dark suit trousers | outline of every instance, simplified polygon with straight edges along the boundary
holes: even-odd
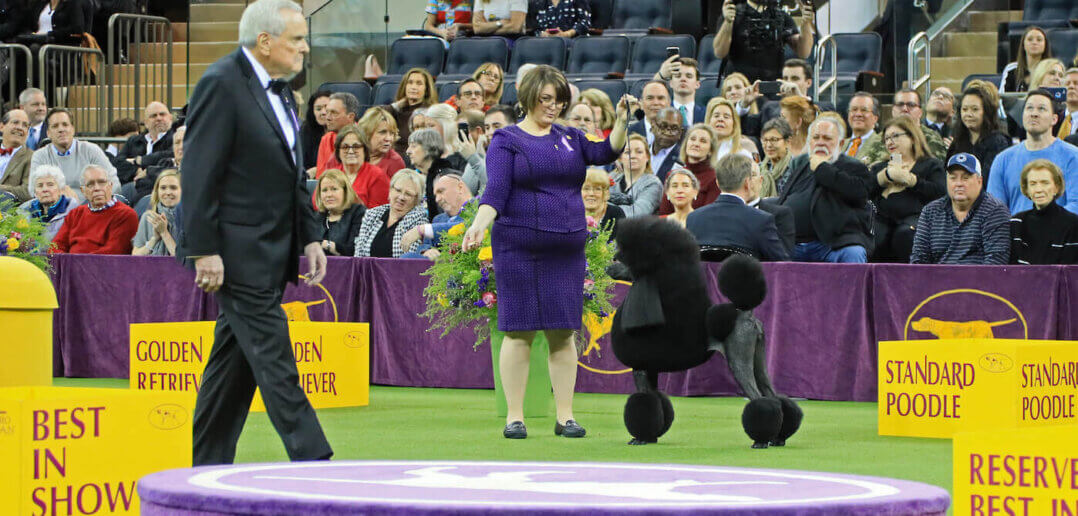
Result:
[[[285,315],[280,305],[284,290],[242,286],[225,283],[216,296],[219,308],[214,345],[206,365],[197,399],[193,423],[193,465],[231,464],[234,460],[236,446],[245,422],[256,386],[260,389],[270,420],[282,439],[289,457],[292,461],[328,458],[332,453],[313,408],[300,387]]]

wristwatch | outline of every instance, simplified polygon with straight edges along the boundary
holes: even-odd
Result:
[[[497,29],[498,28],[502,28],[503,26],[503,22],[499,19],[500,20],[496,20]]]

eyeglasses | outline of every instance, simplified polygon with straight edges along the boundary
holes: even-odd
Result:
[[[911,102],[897,102],[893,105],[901,109],[908,109],[910,110],[921,107],[919,103]]]
[[[538,100],[541,105],[546,106],[551,106],[561,109],[568,103],[564,101],[557,101],[557,99],[553,97],[540,97]]]
[[[886,142],[891,142],[896,140],[901,137],[905,136],[909,136],[909,133],[905,132],[897,132],[889,135],[885,135],[883,139]]]
[[[682,126],[678,124],[669,124],[659,123],[655,125],[655,130],[659,132],[668,133],[680,132]]]
[[[763,144],[768,145],[776,145],[781,142],[785,140],[785,138],[777,137],[773,137],[769,138],[764,138],[761,140]]]
[[[397,187],[393,186],[391,190],[398,195],[407,199],[412,199],[417,197],[418,195],[414,193],[405,191]]]
[[[364,149],[363,144],[342,144],[339,149],[343,152],[358,152]]]
[[[479,73],[480,76],[487,76],[492,78],[498,81],[501,77],[497,74],[496,73],[489,70],[485,70],[480,72]]]
[[[948,100],[953,100],[955,96],[945,91],[938,90],[932,92],[930,96],[933,97],[942,98]]]
[[[468,91],[462,92],[459,94],[463,97],[481,97],[483,93],[478,90],[474,90],[476,91]]]

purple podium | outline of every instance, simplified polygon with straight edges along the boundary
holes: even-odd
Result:
[[[141,479],[138,489],[143,515],[336,514],[400,515],[515,514],[557,515],[572,514],[646,514],[833,515],[945,515],[951,498],[942,488],[919,483],[884,478],[815,472],[666,464],[417,461],[343,461],[202,467],[159,472]]]

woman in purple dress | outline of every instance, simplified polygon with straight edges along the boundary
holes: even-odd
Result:
[[[573,419],[572,402],[578,365],[573,333],[582,326],[586,230],[585,210],[580,193],[588,165],[604,165],[615,161],[626,142],[626,103],[632,106],[636,100],[626,95],[619,104],[619,118],[607,140],[588,139],[579,129],[553,124],[567,110],[571,93],[565,77],[555,68],[543,65],[529,72],[518,88],[518,98],[527,116],[518,124],[495,131],[487,152],[488,183],[475,219],[465,236],[463,246],[466,251],[480,245],[485,231],[490,226],[498,297],[498,329],[506,333],[501,349],[500,368],[508,409],[507,424],[502,435],[510,439],[527,437],[523,419],[523,403],[531,345],[536,331],[543,331],[551,348],[548,361],[557,412],[555,435],[583,437],[586,431]]]

